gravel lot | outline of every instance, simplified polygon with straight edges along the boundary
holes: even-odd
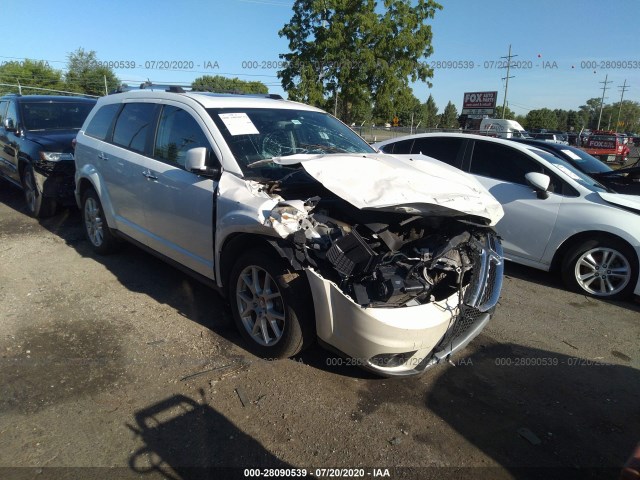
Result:
[[[249,354],[231,325],[224,301],[213,291],[131,245],[115,256],[95,257],[83,237],[79,212],[70,209],[40,223],[26,215],[20,191],[0,181],[0,478],[205,478],[244,477],[244,470],[209,471],[194,467],[306,468],[310,475],[323,468],[363,468],[365,477],[375,476],[374,468],[389,469],[390,478],[614,478],[640,437],[640,306],[633,302],[602,302],[565,291],[554,276],[523,267],[509,265],[499,310],[487,329],[457,358],[456,365],[444,365],[416,378],[380,380],[316,346],[295,359],[267,362]],[[340,472],[334,478],[358,475],[359,470]]]

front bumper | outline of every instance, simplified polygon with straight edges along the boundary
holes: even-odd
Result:
[[[75,183],[74,179],[75,173],[75,165],[73,161],[62,161],[56,162],[40,161],[33,165],[36,176],[36,180],[39,184],[42,192],[44,196],[54,198],[59,202],[66,205],[75,205],[75,199],[74,195]]]
[[[342,292],[336,284],[325,279],[312,269],[306,270],[314,301],[317,335],[321,342],[349,357],[349,364],[359,366],[383,376],[405,376],[418,374],[444,361],[463,348],[478,335],[491,318],[501,290],[503,274],[502,248],[495,237],[489,237],[477,260],[478,264],[470,284],[464,292],[462,303],[457,292],[445,300],[409,307],[387,308],[361,307]]]

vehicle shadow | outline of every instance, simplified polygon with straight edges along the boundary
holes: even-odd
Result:
[[[201,399],[197,401],[184,395],[174,395],[148,407],[135,412],[135,425],[127,424],[128,428],[136,434],[144,444],[129,457],[129,469],[138,474],[150,474],[155,478],[159,473],[164,478],[185,480],[219,478],[247,478],[243,470],[249,466],[258,466],[262,469],[284,469],[292,467],[271,454],[258,442],[248,435],[244,433],[205,400],[204,391],[200,390]]]
[[[15,228],[20,231],[31,230],[37,224],[56,235],[83,257],[90,258],[101,264],[111,272],[126,289],[147,295],[159,303],[168,305],[176,310],[179,314],[239,343],[239,338],[230,327],[231,317],[226,301],[214,290],[145,251],[125,242],[122,248],[117,254],[101,256],[94,253],[85,237],[80,210],[73,208],[60,208],[55,216],[39,220],[32,219],[27,212],[21,190],[11,187],[4,189],[4,182],[0,182],[0,201],[16,211],[25,215],[19,219],[20,225],[8,225],[7,229]]]
[[[640,371],[627,366],[607,363],[603,360],[572,357],[554,352],[512,344],[498,344],[481,334],[465,358],[456,359],[456,367],[444,367],[426,391],[422,405],[444,420],[448,425],[514,477],[503,477],[498,468],[485,467],[491,463],[473,458],[460,460],[467,473],[457,478],[510,478],[617,479],[623,464],[640,438]],[[410,378],[382,383],[367,382],[365,390],[360,392],[359,409],[369,413],[385,402],[400,403],[409,398],[417,386]],[[451,451],[454,460],[457,439],[449,435],[440,435],[436,429],[412,431],[413,439],[427,448],[435,448],[443,452]]]
[[[559,273],[555,272],[548,272],[507,261],[504,270],[505,277],[513,277],[528,282],[534,283],[545,287],[563,291],[579,297],[586,297],[596,301],[600,301],[636,312],[640,313],[640,297],[636,296],[631,299],[618,301],[612,300],[597,299],[569,291],[562,282]]]

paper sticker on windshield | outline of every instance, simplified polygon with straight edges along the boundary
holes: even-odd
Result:
[[[567,149],[560,150],[570,158],[574,160],[582,160],[581,157],[576,154],[572,151]]]
[[[223,113],[218,115],[229,131],[232,136],[241,135],[259,134],[259,132],[251,120],[246,113],[242,112],[238,113]]]
[[[571,178],[575,180],[581,180],[581,178],[568,168],[564,165],[562,165],[556,164],[555,166],[560,170]]]
[[[296,119],[292,119],[291,121],[293,124],[300,125],[301,123],[300,121]]]

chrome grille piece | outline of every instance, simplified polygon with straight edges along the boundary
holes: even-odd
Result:
[[[476,241],[476,254],[474,260],[475,266],[470,283],[464,294],[463,301],[464,305],[476,309],[481,312],[486,312],[492,308],[497,304],[500,294],[502,286],[504,265],[502,246],[498,237],[492,234],[488,234],[484,242]]]

